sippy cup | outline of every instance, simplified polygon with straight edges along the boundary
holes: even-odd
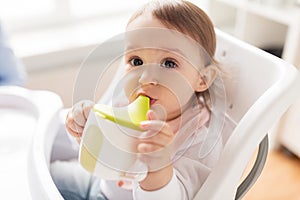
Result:
[[[139,127],[141,121],[146,120],[146,114],[150,107],[150,101],[148,97],[141,95],[132,103],[125,107],[112,107],[101,104],[95,104],[89,115],[84,129],[80,146],[79,159],[80,164],[87,170],[94,175],[107,180],[121,180],[119,179],[141,181],[147,176],[147,167],[145,164],[138,160],[136,146],[137,146],[138,138],[142,133]]]

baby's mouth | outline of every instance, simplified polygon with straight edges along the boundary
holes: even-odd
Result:
[[[152,106],[156,101],[156,99],[154,99],[150,98],[150,106]]]

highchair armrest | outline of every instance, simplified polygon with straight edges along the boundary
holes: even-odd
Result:
[[[266,162],[267,157],[268,153],[269,142],[268,141],[268,135],[266,135],[260,144],[255,162],[251,170],[247,176],[239,186],[236,193],[235,200],[239,200],[243,198],[245,194],[246,194],[256,181],[260,175]]]

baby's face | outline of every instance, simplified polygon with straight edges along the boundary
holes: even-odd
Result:
[[[167,28],[158,20],[147,14],[139,17],[129,24],[127,28],[128,35],[126,42],[125,66],[127,74],[130,74],[130,78],[125,87],[126,94],[131,102],[140,95],[145,95],[150,97],[151,108],[158,113],[159,117],[163,119],[170,120],[178,117],[188,104],[193,96],[195,97],[195,92],[199,92],[204,90],[202,84],[203,80],[199,69],[204,67],[204,62],[200,55],[200,51],[197,45],[193,44],[190,39],[177,35],[171,31],[167,31]],[[150,28],[156,28],[154,31]]]
[[[130,101],[131,102],[140,95],[145,95],[150,97],[150,107],[164,119],[170,120],[179,116],[182,111],[195,93],[200,80],[200,75],[197,70],[180,55],[177,53],[170,51],[158,49],[138,49],[136,50],[128,51],[125,56],[125,64],[127,73],[131,76],[125,87],[125,90]],[[163,114],[161,112],[163,108]]]

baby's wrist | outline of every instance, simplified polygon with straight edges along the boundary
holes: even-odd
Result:
[[[152,172],[148,172],[148,174],[146,178],[142,181],[139,184],[142,189],[146,191],[151,191],[158,190],[162,188],[169,183],[173,176],[173,165],[171,164],[160,170]]]

